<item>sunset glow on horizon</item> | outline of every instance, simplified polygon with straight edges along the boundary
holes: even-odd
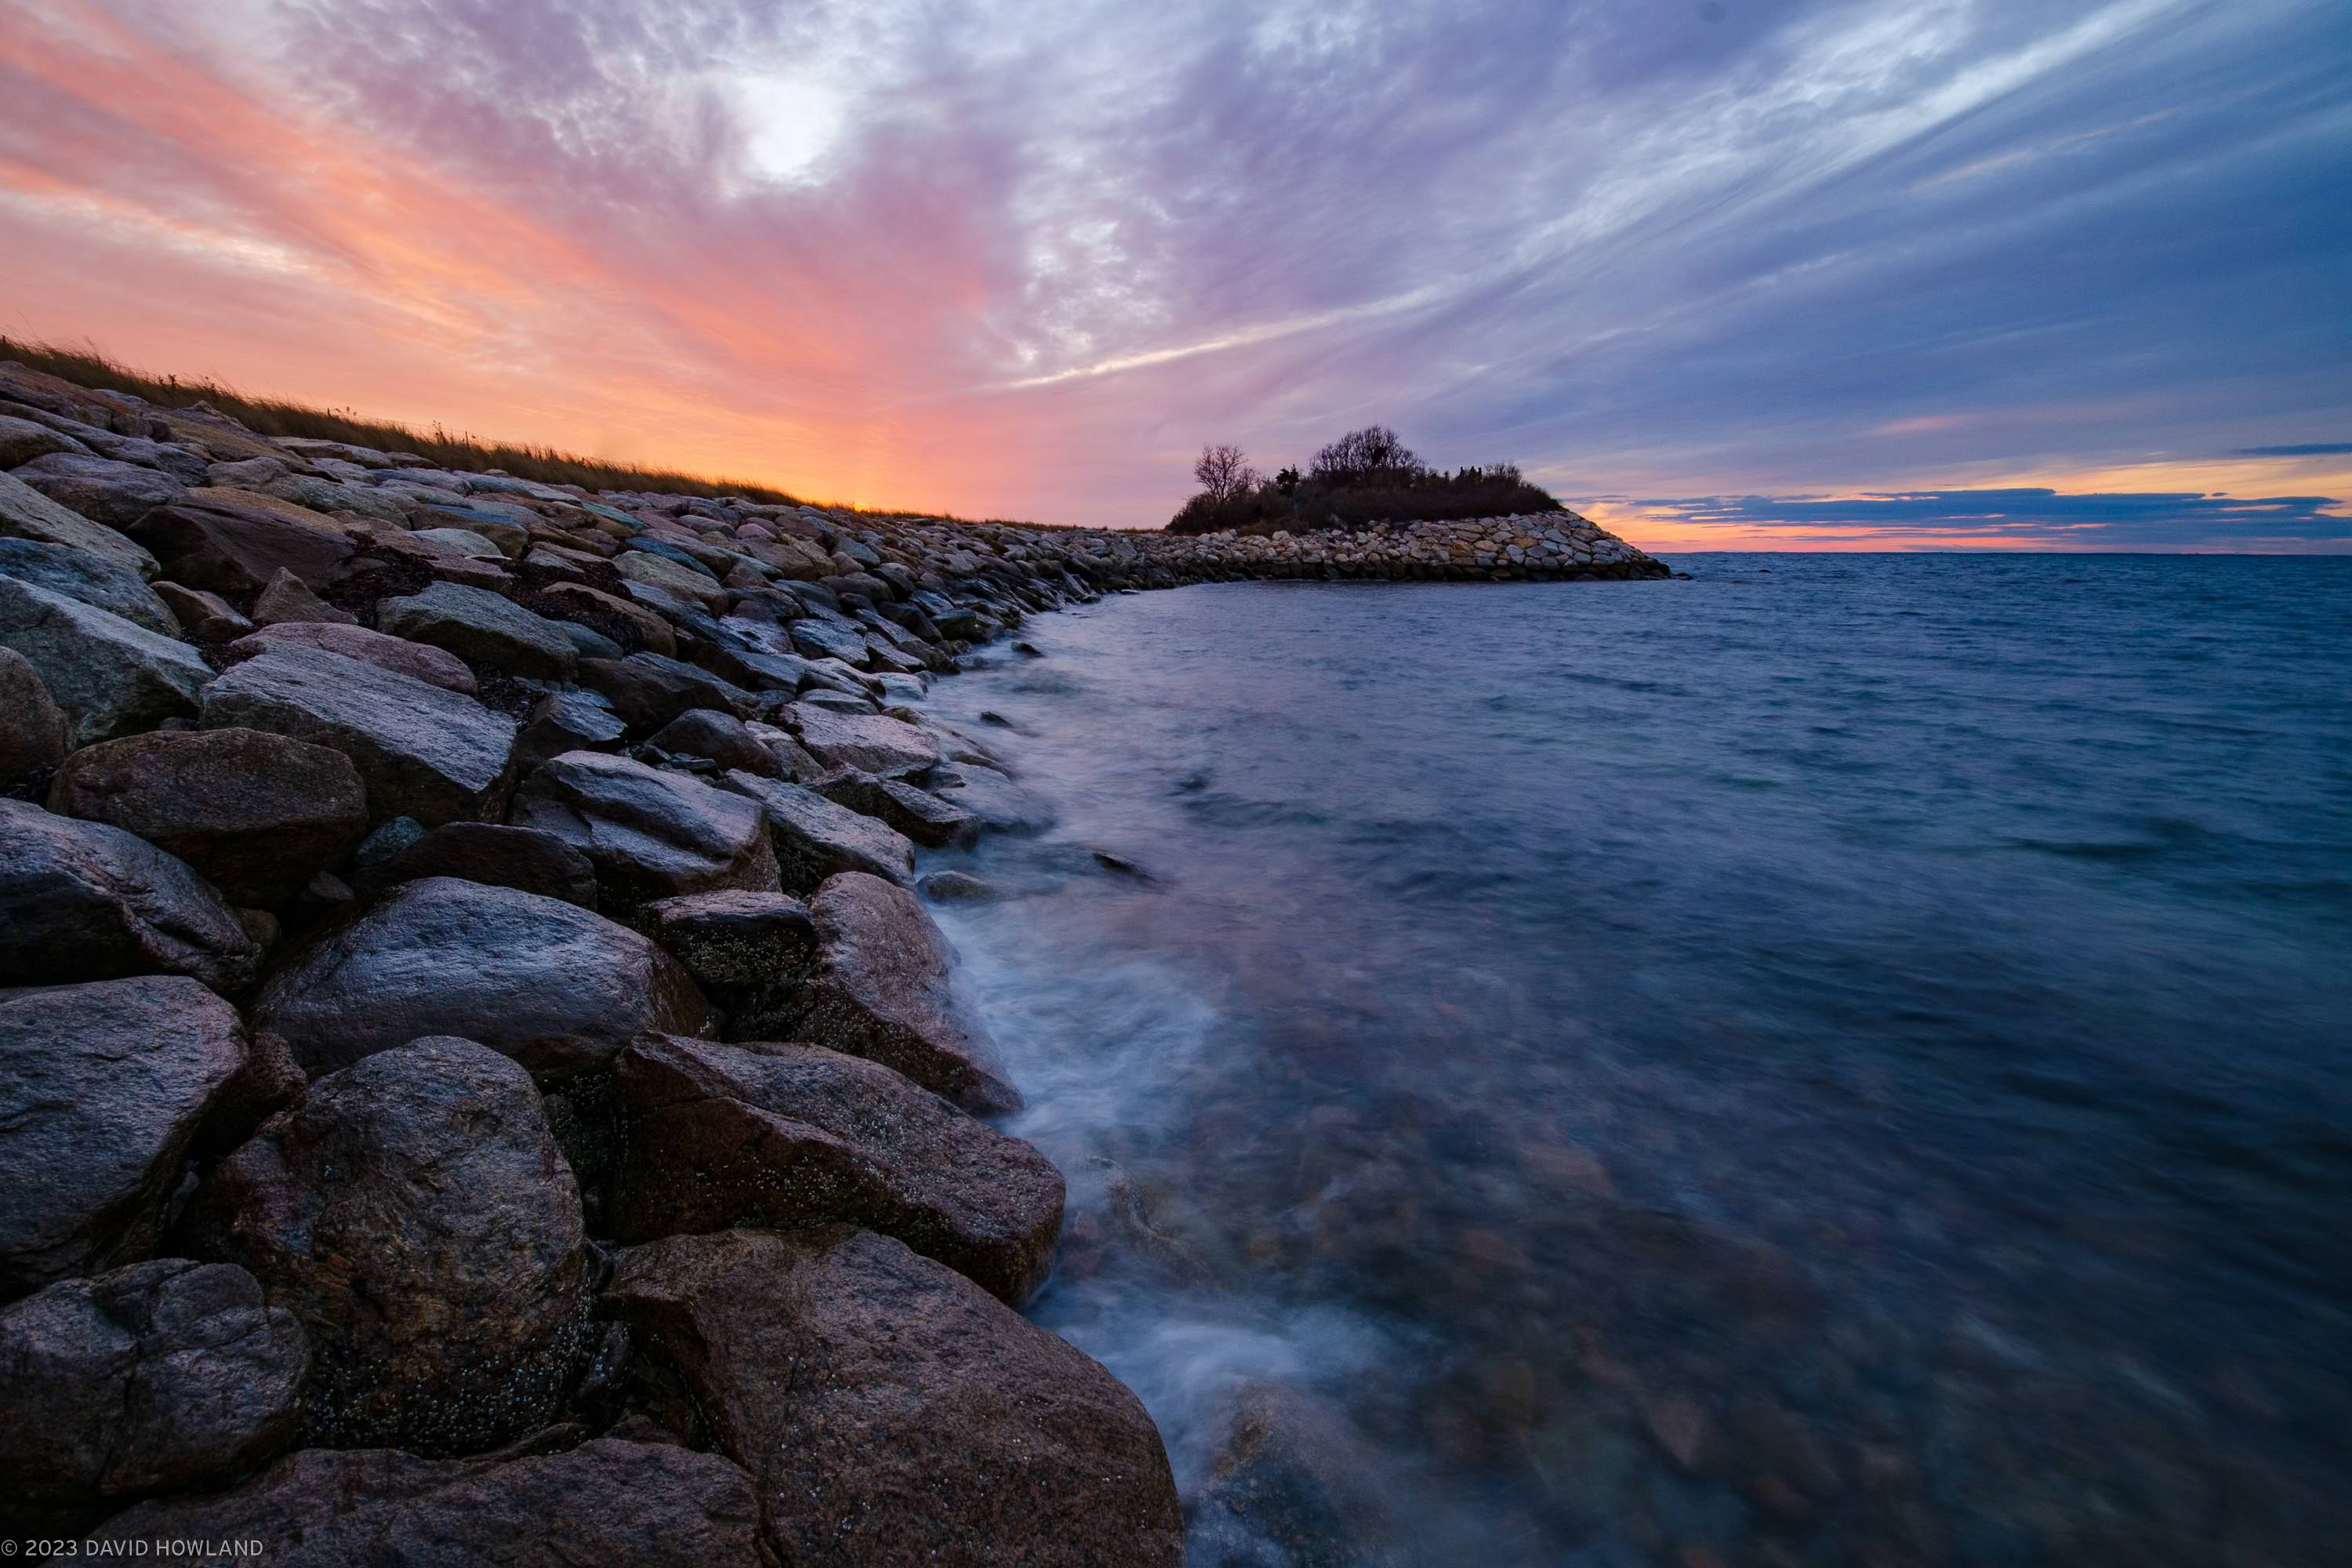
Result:
[[[1058,523],[1157,527],[1183,500],[1199,446],[1232,440],[1268,470],[1362,423],[1388,423],[1440,466],[1511,459],[1568,503],[1651,550],[1907,547],[2352,551],[2352,202],[2350,14],[2315,0],[1833,3],[1218,6],[808,5],[371,0],[0,0],[0,332],[98,348],[135,366],[403,422],[774,485],[810,499]]]

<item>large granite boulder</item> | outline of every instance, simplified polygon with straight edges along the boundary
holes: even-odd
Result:
[[[757,707],[757,698],[727,681],[692,666],[650,652],[639,652],[619,660],[583,659],[579,668],[579,683],[604,697],[615,713],[637,734],[649,734],[690,710],[706,708],[744,716]]]
[[[815,928],[805,905],[796,899],[772,891],[723,890],[678,896],[650,903],[638,911],[638,924],[705,986],[728,988],[756,985],[801,973],[814,955]]]
[[[805,657],[812,658],[835,658],[853,666],[865,663],[872,652],[865,637],[854,628],[843,624],[812,617],[793,622],[790,629],[791,639]]]
[[[362,890],[374,890],[432,877],[446,877],[553,898],[592,910],[598,907],[596,868],[580,849],[555,834],[524,827],[478,823],[452,823],[435,828],[362,875]]]
[[[329,604],[290,571],[282,568],[275,572],[255,599],[250,619],[263,626],[285,624],[357,625],[357,617]]]
[[[732,715],[708,710],[688,710],[653,734],[646,744],[669,756],[706,759],[720,770],[740,769],[762,776],[778,777],[785,771],[780,760],[749,726]]]
[[[782,1562],[899,1564],[1175,1565],[1183,1560],[1181,1509],[1165,1450],[1142,1405],[1102,1366],[950,1269],[887,1237],[845,1226],[786,1232],[740,1230],[665,1239],[628,1252],[604,1300],[709,1428],[716,1446],[755,1472],[765,1542]]]
[[[541,698],[532,708],[518,737],[515,751],[517,767],[527,770],[568,752],[598,749],[620,743],[629,726],[596,694],[572,687]]]
[[[73,744],[85,744],[152,728],[165,720],[193,716],[213,671],[193,647],[82,601],[17,578],[0,576],[0,645],[14,649],[38,671],[47,691],[68,719]]]
[[[686,970],[636,932],[566,901],[443,876],[404,883],[363,915],[314,939],[266,982],[251,1010],[255,1027],[282,1036],[308,1072],[328,1071],[424,1035],[459,1035],[510,1055],[536,1072],[558,1073],[603,1063],[639,1032],[704,1033],[709,1007]]]
[[[153,973],[185,974],[225,994],[240,994],[257,974],[262,955],[217,891],[175,857],[120,827],[58,816],[25,802],[0,800],[0,984],[60,984]]]
[[[299,1394],[310,1359],[302,1330],[289,1310],[268,1305],[255,1279],[235,1266],[157,1258],[86,1279],[62,1280],[0,1311],[0,1373],[8,1394],[0,1403],[0,1467],[18,1501],[60,1510],[125,1502],[152,1493],[225,1485],[290,1446],[299,1426]]]
[[[509,816],[510,824],[551,833],[582,851],[594,866],[603,907],[623,913],[648,901],[688,893],[719,890],[777,891],[780,877],[760,805],[741,796],[622,756],[584,751],[565,753],[536,768],[519,788]]]
[[[11,468],[53,452],[89,452],[89,448],[75,438],[34,421],[9,416],[0,416],[0,468]]]
[[[65,717],[51,697],[37,668],[12,648],[0,646],[0,790],[8,787],[35,770],[55,768],[66,756],[68,728]]]
[[[499,1568],[730,1568],[758,1564],[755,1502],[750,1477],[726,1458],[670,1445],[603,1438],[564,1451],[501,1462],[428,1459],[390,1449],[345,1452],[313,1448],[292,1454],[236,1490],[143,1502],[89,1534],[100,1549],[116,1548],[123,1555],[164,1555],[164,1542],[259,1540],[269,1568],[438,1568],[445,1564],[496,1564]]]
[[[83,550],[105,557],[149,580],[159,574],[158,562],[146,549],[116,530],[98,524],[57,503],[11,474],[0,473],[0,536],[42,542]]]
[[[812,892],[830,876],[847,871],[861,871],[905,885],[913,881],[914,845],[887,824],[831,801],[805,786],[736,770],[722,775],[723,785],[759,803],[765,810],[782,887],[796,893]]]
[[[132,537],[163,563],[163,574],[185,586],[215,592],[242,602],[259,593],[280,569],[315,588],[327,586],[352,559],[357,547],[350,531],[321,515],[246,490],[191,490],[183,504],[161,507],[143,517],[131,530]]]
[[[741,1226],[800,1227],[841,1221],[888,1235],[955,1269],[1015,1307],[1033,1296],[1049,1272],[1063,1218],[1065,1186],[1058,1170],[1030,1144],[997,1131],[877,1063],[817,1047],[794,1045],[731,1046],[675,1037],[646,1037],[614,1058],[614,1085],[625,1131],[607,1214],[614,1236],[625,1242]]]
[[[935,765],[943,759],[936,741],[916,726],[883,715],[840,712],[806,702],[789,705],[781,711],[780,721],[796,732],[803,746],[829,766],[856,768],[875,774],[895,774]]]
[[[92,455],[58,452],[41,457],[13,470],[15,477],[54,501],[101,525],[120,530],[137,521],[156,507],[178,500],[187,489],[182,482],[154,468]]]
[[[245,1062],[247,1037],[235,1010],[195,981],[173,975],[0,991],[0,1299],[11,1299],[60,1279],[96,1273],[148,1256],[161,1232],[188,1152],[208,1112]]]
[[[930,847],[967,847],[976,840],[981,826],[978,817],[938,795],[898,778],[884,778],[855,768],[838,768],[808,782],[808,787],[836,804],[881,821],[912,841]]]
[[[289,649],[246,659],[215,679],[205,692],[201,721],[206,729],[238,727],[266,731],[333,748],[350,756],[364,783],[371,814],[379,819],[407,815],[428,826],[496,816],[507,788],[516,723],[465,696],[371,663],[327,652]]]
[[[340,861],[360,838],[367,822],[366,798],[358,771],[341,752],[265,731],[235,729],[157,732],[100,743],[74,752],[53,782],[50,811],[120,827],[176,856],[208,879],[233,905],[275,910],[291,900],[315,873]]]
[[[272,1305],[290,1308],[308,1331],[315,1361],[306,1396],[306,1441],[348,1448],[392,1445],[436,1456],[479,1451],[537,1429],[552,1419],[590,1348],[591,1260],[574,1176],[554,1142],[530,1077],[513,1060],[469,1040],[427,1037],[382,1051],[313,1081],[301,1099],[220,1163],[195,1194],[183,1228],[201,1255],[239,1263],[259,1280]]]
[[[478,688],[476,678],[462,659],[442,649],[355,626],[329,622],[280,622],[238,638],[220,650],[224,664],[234,664],[269,652],[310,650],[341,655],[461,694],[474,696]]]
[[[572,643],[559,626],[494,592],[438,581],[414,595],[387,599],[378,606],[378,625],[384,633],[442,648],[474,665],[520,676],[566,681],[576,673],[579,658]]]
[[[0,574],[35,584],[120,616],[161,637],[176,638],[182,630],[178,618],[139,574],[117,560],[85,550],[26,539],[0,539]]]
[[[1005,1075],[984,1028],[955,993],[951,981],[952,950],[914,895],[905,888],[863,872],[844,872],[827,879],[809,904],[820,941],[816,963],[805,979],[738,1015],[730,1026],[730,1037],[806,1040],[879,1062],[976,1115],[998,1114],[1020,1109],[1023,1098]]]

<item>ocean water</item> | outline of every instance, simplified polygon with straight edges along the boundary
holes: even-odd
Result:
[[[2352,561],[1997,555],[1677,557],[1693,580],[1619,585],[1233,584],[1119,597],[1034,620],[983,669],[939,683],[929,705],[1000,752],[1054,824],[929,860],[996,883],[998,901],[937,906],[972,995],[1032,1103],[1013,1123],[1068,1173],[1073,1197],[1064,1263],[1033,1314],[1103,1360],[1146,1399],[1177,1463],[1196,1563],[2323,1563],[2352,1553]]]

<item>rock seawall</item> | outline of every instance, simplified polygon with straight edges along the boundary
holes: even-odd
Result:
[[[174,412],[0,363],[0,1375],[28,1396],[0,1410],[0,1537],[257,1537],[273,1561],[794,1562],[854,1531],[857,1562],[1176,1563],[1183,1548],[1169,1459],[1141,1405],[1097,1363],[1012,1310],[1045,1280],[1061,1237],[1063,1183],[1042,1154],[975,1120],[1020,1102],[951,984],[952,953],[915,891],[916,850],[1036,821],[1039,808],[983,742],[921,711],[927,684],[1030,613],[1112,591],[1242,577],[1535,578],[1664,576],[1664,567],[1571,514],[1240,539],[1045,529],[548,486],[331,442],[266,438],[204,407]]]

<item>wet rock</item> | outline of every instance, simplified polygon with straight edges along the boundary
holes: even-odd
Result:
[[[866,637],[849,626],[835,622],[809,618],[796,621],[788,628],[792,640],[800,652],[811,658],[835,658],[853,666],[862,665],[871,655]]]
[[[614,558],[611,564],[621,576],[632,583],[646,584],[702,604],[715,612],[724,607],[726,591],[717,579],[699,566],[640,549],[627,549]]]
[[[581,1568],[589,1564],[654,1568],[716,1568],[757,1563],[755,1502],[750,1476],[723,1458],[670,1445],[603,1438],[562,1452],[497,1462],[427,1459],[387,1448],[348,1452],[312,1448],[289,1456],[244,1487],[223,1493],[158,1500],[139,1505],[89,1533],[101,1547],[163,1556],[164,1542],[259,1540],[271,1568],[425,1568],[435,1564],[496,1563],[501,1568]]]
[[[836,770],[811,781],[809,787],[835,803],[883,822],[913,841],[934,847],[968,846],[976,840],[981,827],[977,817],[935,795],[901,780],[883,778],[854,768]]]
[[[167,720],[193,715],[213,671],[194,648],[83,602],[16,578],[0,576],[0,644],[17,652],[38,672],[48,693],[68,719],[72,743],[81,745],[149,729]]]
[[[0,800],[0,984],[67,983],[153,973],[185,974],[225,994],[242,993],[258,971],[261,955],[218,892],[175,857],[120,828],[56,815],[26,803]]]
[[[265,653],[317,651],[352,658],[468,697],[477,692],[476,677],[461,659],[441,649],[354,626],[311,621],[276,624],[232,642],[220,653],[225,663],[233,665]]]
[[[1059,1171],[1031,1145],[997,1131],[879,1064],[810,1046],[735,1046],[650,1037],[636,1042],[614,1060],[614,1084],[626,1131],[608,1211],[614,1236],[625,1242],[741,1226],[795,1228],[842,1221],[887,1235],[954,1268],[1013,1306],[1022,1305],[1044,1284],[1061,1227],[1065,1193]]]
[[[177,857],[210,881],[234,905],[273,910],[289,901],[314,873],[340,861],[364,831],[367,805],[359,774],[348,758],[331,749],[251,729],[149,733],[100,743],[75,752],[57,776],[48,801],[50,811],[117,826]]]
[[[54,768],[67,754],[67,723],[35,668],[13,649],[0,646],[0,789],[5,789],[33,772]]]
[[[378,608],[378,626],[388,634],[443,648],[471,664],[526,677],[568,681],[577,671],[580,658],[570,639],[552,623],[488,590],[439,581],[414,595],[385,600]]]
[[[327,603],[289,571],[281,568],[273,574],[256,598],[251,618],[263,626],[287,623],[357,626],[356,617]]]
[[[743,715],[754,710],[758,700],[750,693],[703,670],[656,654],[641,652],[619,661],[583,659],[579,668],[579,684],[604,696],[618,716],[638,733],[651,733],[690,710],[707,708]]]
[[[558,835],[529,827],[475,823],[451,823],[433,829],[369,870],[362,880],[369,892],[431,877],[451,877],[488,886],[507,888],[564,901],[591,910],[598,908],[596,868],[585,854]]]
[[[601,900],[607,910],[627,910],[646,902],[687,893],[729,889],[777,891],[777,861],[758,805],[738,795],[607,752],[575,752],[555,758],[535,769],[516,793],[510,823],[551,833],[579,848],[594,864]]]
[[[785,1233],[738,1230],[658,1241],[627,1254],[604,1300],[629,1327],[643,1356],[695,1401],[721,1449],[756,1470],[764,1538],[782,1562],[972,1564],[1018,1558],[1040,1563],[1176,1564],[1183,1559],[1180,1508],[1164,1448],[1139,1401],[1097,1363],[946,1268],[887,1237],[841,1226]]]
[[[1225,1432],[1190,1514],[1189,1562],[1225,1568],[1276,1563],[1297,1568],[1361,1568],[1402,1561],[1382,1546],[1398,1536],[1397,1521],[1380,1490],[1378,1462],[1333,1410],[1285,1385],[1259,1382],[1236,1390],[1223,1415]]]
[[[617,744],[626,733],[627,726],[595,693],[570,689],[543,697],[532,710],[516,742],[517,765],[529,769],[568,752],[600,749]]]
[[[370,810],[378,816],[410,815],[429,825],[495,816],[505,791],[516,724],[467,698],[406,675],[334,653],[285,648],[238,662],[212,683],[204,695],[203,727],[258,729],[331,747],[350,756],[365,784]]]
[[[152,1250],[197,1131],[246,1057],[245,1033],[235,1010],[195,981],[173,975],[0,991],[0,1298],[13,1298],[64,1279],[94,1274],[144,1257]]]
[[[952,782],[943,779],[933,781],[942,798],[978,819],[983,828],[999,832],[1037,832],[1052,826],[1056,815],[1045,802],[998,769],[966,761],[959,761]]]
[[[891,774],[935,765],[942,760],[937,742],[915,726],[878,715],[836,713],[804,702],[784,708],[780,721],[796,732],[803,746],[830,766],[856,768],[877,774]]]
[[[271,1120],[215,1169],[196,1193],[183,1228],[205,1256],[239,1263],[304,1324],[315,1360],[305,1399],[306,1441],[328,1447],[394,1445],[429,1455],[475,1452],[532,1431],[552,1420],[589,1347],[590,1259],[573,1175],[555,1145],[530,1077],[514,1060],[468,1040],[425,1037],[382,1051],[312,1082],[298,1104]]]
[[[363,873],[373,870],[422,840],[429,830],[414,817],[398,816],[384,821],[366,836],[352,856],[354,869]]]
[[[204,645],[223,642],[253,631],[253,623],[216,594],[188,588],[164,580],[152,584],[159,599],[164,603],[187,635]]]
[[[704,758],[712,762],[720,769],[740,769],[765,777],[782,776],[783,765],[740,719],[712,710],[694,710],[666,725],[648,739],[646,745],[670,755]]]
[[[0,1405],[0,1466],[18,1500],[58,1509],[122,1503],[147,1494],[223,1485],[289,1447],[299,1428],[299,1394],[309,1360],[303,1332],[290,1311],[266,1304],[255,1279],[235,1266],[159,1258],[85,1279],[60,1281],[0,1312],[0,1370],[9,1394]]]
[[[161,637],[177,637],[183,628],[172,610],[135,571],[115,560],[84,550],[25,539],[0,539],[0,574],[35,584],[119,616]]]
[[[147,580],[159,574],[158,562],[147,550],[116,530],[95,523],[52,500],[11,474],[0,473],[0,536],[35,541],[82,550],[112,561]]]
[[[281,569],[315,588],[328,585],[352,558],[356,547],[350,532],[327,518],[251,491],[199,489],[190,491],[184,504],[160,508],[140,520],[131,531],[163,564],[163,574],[178,583],[241,599],[258,594]]]
[[[639,913],[639,923],[705,987],[752,985],[799,973],[814,956],[816,939],[813,919],[801,900],[776,892],[730,890],[690,894],[649,903]]]
[[[155,508],[180,499],[187,488],[178,480],[156,469],[91,455],[57,451],[14,468],[14,477],[58,504],[99,524],[120,530],[136,522]]]
[[[1019,1109],[1023,1099],[1004,1074],[982,1026],[956,996],[951,982],[952,950],[910,891],[881,879],[853,870],[829,878],[810,903],[819,939],[818,962],[805,981],[765,1007],[736,1019],[730,1028],[733,1037],[806,1040],[880,1062],[976,1115],[998,1114]]]
[[[543,589],[535,601],[546,614],[589,626],[629,645],[665,658],[674,658],[677,651],[673,629],[657,615],[628,600],[585,585],[557,583]]]
[[[992,900],[1001,896],[995,885],[969,873],[950,869],[929,873],[918,882],[918,890],[924,896],[941,902],[973,902]]]
[[[432,878],[404,884],[359,919],[315,939],[268,980],[251,1009],[254,1026],[284,1036],[307,1071],[325,1072],[423,1035],[460,1035],[514,1057],[536,1072],[560,1072],[602,1063],[638,1032],[703,1033],[709,1006],[685,969],[635,931],[562,900],[449,878]]]
[[[76,439],[34,421],[0,415],[0,469],[11,468],[52,453],[87,453],[89,449]]]
[[[914,859],[913,844],[884,823],[832,802],[804,786],[761,777],[740,770],[723,775],[723,785],[757,801],[763,806],[784,889],[799,893],[812,892],[828,877],[843,871],[863,871],[902,884],[911,881]]]

